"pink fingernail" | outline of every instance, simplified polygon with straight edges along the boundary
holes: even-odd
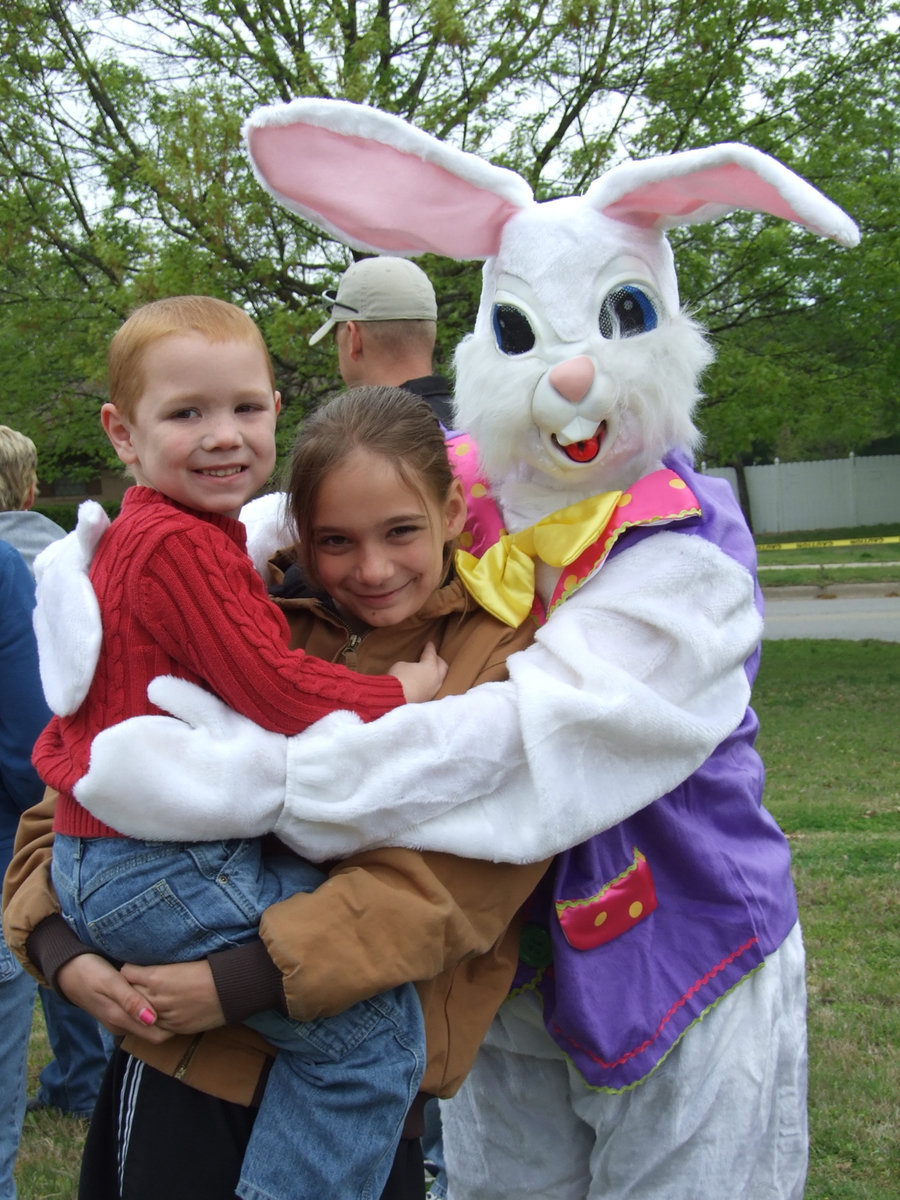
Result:
[[[155,1014],[150,1008],[144,1008],[138,1015],[140,1021],[146,1025],[154,1025],[156,1018]]]

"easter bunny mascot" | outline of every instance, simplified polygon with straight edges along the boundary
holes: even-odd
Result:
[[[698,378],[712,356],[700,330],[681,309],[666,227],[717,218],[735,208],[772,213],[849,246],[858,239],[851,220],[806,182],[758,150],[730,144],[621,165],[599,178],[584,195],[537,204],[521,177],[443,144],[393,116],[343,102],[301,100],[256,111],[245,130],[257,177],[282,203],[357,249],[485,260],[483,292],[474,331],[456,352],[457,435],[448,443],[467,486],[476,523],[456,566],[473,594],[512,625],[531,618],[541,624],[533,646],[509,660],[510,681],[394,712],[367,727],[339,712],[293,740],[262,732],[182,681],[155,680],[150,696],[174,716],[141,717],[100,735],[77,797],[106,821],[139,836],[194,837],[211,812],[245,836],[271,829],[306,854],[330,859],[375,843],[396,843],[512,862],[558,855],[528,911],[517,979],[459,1096],[443,1106],[451,1197],[695,1199],[802,1196],[807,1155],[804,957],[786,840],[762,804],[763,769],[754,746],[757,722],[749,701],[759,656],[762,621],[753,542],[727,484],[693,471]]]

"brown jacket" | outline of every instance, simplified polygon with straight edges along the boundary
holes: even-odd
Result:
[[[523,866],[462,859],[448,855],[389,848],[368,851],[331,867],[328,880],[311,894],[298,894],[268,909],[259,929],[268,954],[281,972],[289,1014],[301,1020],[334,1013],[357,1001],[406,981],[416,981],[425,1017],[428,1057],[422,1091],[443,1096],[453,1095],[464,1079],[491,1019],[508,991],[517,962],[520,908],[545,872],[548,862]],[[384,672],[395,660],[415,660],[431,639],[450,667],[441,694],[460,693],[481,682],[505,678],[505,657],[530,643],[532,629],[511,630],[477,608],[458,582],[438,590],[420,614],[398,626],[372,630],[360,639],[352,636],[340,619],[315,599],[281,601],[292,630],[292,643],[313,654],[370,673]],[[244,1104],[251,1103],[272,1053],[260,1036],[244,1026],[229,1026],[196,1037],[178,1036],[158,1047],[130,1037],[124,1047],[155,1067],[209,1093]],[[59,911],[49,881],[53,795],[23,816],[13,858],[4,886],[4,929],[10,946],[35,975],[41,972],[28,961],[28,939],[40,922]]]

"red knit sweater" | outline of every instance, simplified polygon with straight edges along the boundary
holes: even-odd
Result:
[[[99,661],[87,696],[75,715],[53,719],[36,744],[33,761],[44,782],[60,792],[54,829],[77,836],[108,836],[116,833],[91,816],[71,795],[72,787],[87,772],[91,742],[98,731],[131,717],[160,711],[147,700],[147,684],[158,675],[172,674],[208,688],[231,707],[272,732],[293,735],[335,709],[349,709],[368,721],[405,702],[397,677],[364,675],[287,648],[288,628],[246,553],[245,529],[238,520],[183,508],[152,489],[134,486],[127,491],[120,514],[100,542],[90,572],[102,615],[103,637]],[[127,789],[127,771],[123,763],[123,787]]]

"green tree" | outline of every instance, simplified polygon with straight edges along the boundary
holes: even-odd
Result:
[[[206,291],[243,303],[259,320],[272,351],[289,415],[283,430],[335,381],[328,346],[311,351],[305,340],[322,318],[316,299],[346,265],[350,252],[273,204],[252,177],[241,146],[240,123],[255,105],[305,95],[344,97],[397,113],[438,136],[520,171],[541,198],[579,192],[614,162],[733,139],[759,146],[810,179],[860,221],[863,246],[849,253],[774,220],[741,214],[674,234],[682,293],[715,337],[720,357],[706,379],[707,457],[714,462],[815,454],[884,438],[896,426],[898,140],[897,5],[889,0],[724,0],[716,6],[673,0],[439,0],[276,0],[254,7],[241,0],[43,0],[38,6],[7,0],[0,42],[0,333],[3,419],[32,433],[47,471],[91,471],[106,452],[96,424],[105,345],[116,325],[137,302],[177,291]],[[476,266],[435,258],[422,262],[435,281],[442,312],[440,356],[446,367],[453,344],[472,323],[480,280]]]

